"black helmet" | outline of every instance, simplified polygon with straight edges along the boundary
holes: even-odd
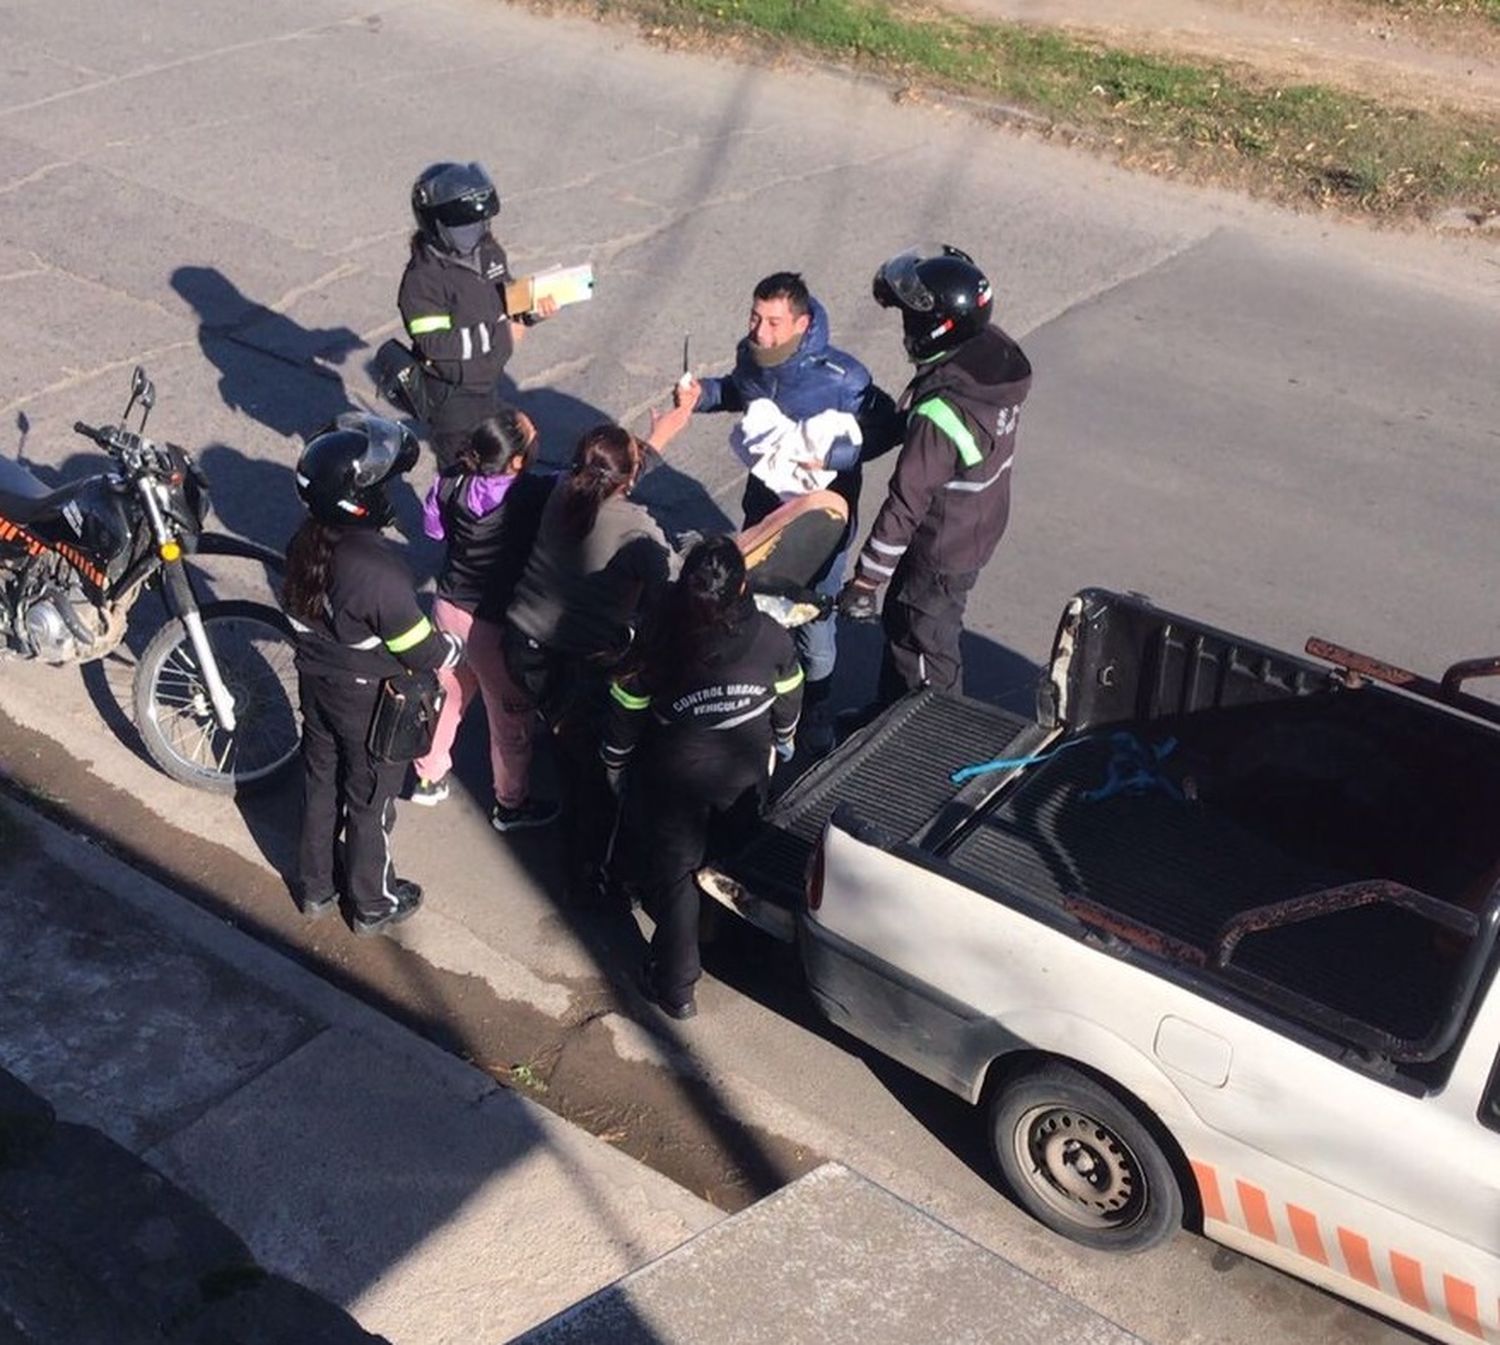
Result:
[[[447,251],[459,254],[471,252],[485,232],[485,222],[499,214],[500,200],[492,179],[480,164],[443,162],[431,165],[417,178],[412,190],[412,208],[420,231],[432,242]]]
[[[376,528],[384,527],[392,519],[392,508],[385,492],[386,482],[410,470],[418,459],[418,444],[411,432],[399,423],[363,412],[345,412],[306,444],[294,472],[299,496],[315,519],[331,525]]]
[[[952,351],[977,334],[990,322],[992,314],[992,290],[986,277],[967,254],[948,244],[906,250],[884,263],[873,278],[873,296],[882,307],[899,307],[903,316],[904,342],[907,354],[920,364]]]

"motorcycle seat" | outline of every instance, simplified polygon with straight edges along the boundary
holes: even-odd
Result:
[[[57,515],[66,502],[76,492],[76,485],[51,490],[22,464],[9,459],[0,458],[0,517],[17,524],[26,524]]]

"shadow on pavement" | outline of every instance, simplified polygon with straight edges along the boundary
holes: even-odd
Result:
[[[171,287],[194,309],[199,321],[198,342],[203,355],[219,372],[219,391],[226,407],[249,416],[280,436],[304,435],[348,405],[341,378],[324,362],[341,363],[365,342],[349,328],[309,329],[244,294],[216,267],[182,266],[172,272]],[[288,378],[289,369],[302,376],[294,380]]]

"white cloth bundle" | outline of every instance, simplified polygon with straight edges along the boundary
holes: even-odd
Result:
[[[787,418],[770,399],[751,400],[741,420],[730,433],[730,447],[757,478],[784,500],[827,488],[835,478],[835,471],[807,466],[809,462],[824,463],[832,443],[845,436],[859,445],[862,441],[858,420],[849,413],[829,409],[800,422]]]

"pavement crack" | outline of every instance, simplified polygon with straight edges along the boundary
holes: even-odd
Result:
[[[61,277],[102,292],[114,298],[149,309],[163,316],[176,319],[179,315],[155,299],[140,296],[118,286],[112,285],[101,279],[60,265],[33,251],[31,255],[33,263],[44,273]]]
[[[558,384],[564,380],[584,373],[594,364],[594,356],[588,355],[554,363],[528,376],[520,386],[523,391]]]
[[[715,146],[768,134],[770,128],[749,128],[710,137],[682,137],[659,125],[653,131],[674,137],[674,142],[628,159],[611,163],[573,178],[554,182],[512,193],[508,199],[515,201],[543,198],[591,186],[601,181],[645,166],[672,155],[698,150],[709,150]]]
[[[623,252],[651,241],[677,225],[695,216],[728,206],[740,205],[766,194],[853,170],[862,170],[908,153],[904,147],[893,147],[863,156],[810,168],[801,172],[778,175],[754,186],[730,190],[696,200],[680,208],[672,208],[645,200],[639,204],[662,211],[663,218],[656,224],[586,245],[588,255],[609,264]]]
[[[1049,312],[1045,312],[1028,330],[1018,332],[1018,336],[1029,336],[1079,308],[1096,301],[1154,272],[1207,243],[1222,230],[1214,228],[1205,233],[1165,247],[1132,270],[1111,276],[1108,280],[1080,294],[1072,296]]]
[[[169,72],[243,53],[344,29],[366,28],[371,17],[411,7],[401,3],[371,14],[351,16],[290,31],[228,44],[168,61],[156,63],[118,74],[114,74],[74,87],[0,109],[0,119],[69,100],[116,86],[156,77]]]
[[[301,298],[326,288],[344,279],[362,272],[365,268],[359,263],[344,261],[323,274],[286,291],[278,298],[265,306],[273,312],[283,313]]]
[[[78,161],[75,159],[63,159],[47,163],[18,178],[0,185],[0,195],[5,195],[37,182],[59,169],[72,166]]]
[[[111,372],[153,360],[158,356],[193,347],[197,344],[196,339],[183,339],[134,353],[124,358],[113,360],[82,370],[70,370],[66,377],[24,394],[0,405],[0,416],[6,416],[38,399],[74,388]]]

